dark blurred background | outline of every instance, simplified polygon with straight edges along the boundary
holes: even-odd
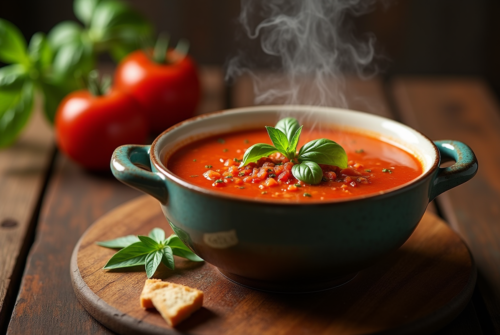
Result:
[[[480,76],[488,81],[498,96],[500,92],[500,0],[401,0],[382,3],[378,3],[370,13],[360,17],[350,18],[355,25],[356,33],[371,32],[377,36],[377,48],[386,58],[384,75],[405,74]],[[154,23],[158,31],[168,31],[175,42],[182,36],[191,41],[191,53],[200,65],[224,65],[228,58],[235,54],[237,42],[235,37],[241,29],[237,22],[241,2],[237,0],[127,0]],[[0,16],[12,22],[21,29],[26,38],[38,31],[48,32],[58,22],[69,19],[76,20],[73,13],[71,0],[23,0],[19,1],[3,1],[0,7]]]

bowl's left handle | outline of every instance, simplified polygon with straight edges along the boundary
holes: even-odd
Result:
[[[162,203],[166,202],[168,194],[163,175],[159,173],[151,172],[137,166],[143,166],[151,170],[150,151],[150,146],[138,145],[123,145],[114,150],[110,164],[111,170],[113,174],[117,179],[125,184],[148,194],[156,198]]]
[[[478,167],[478,162],[471,148],[462,142],[449,140],[434,141],[434,143],[437,147],[441,156],[447,158],[454,160],[455,164],[445,168],[439,168],[437,175],[434,180],[430,192],[430,200],[432,200],[440,194],[469,180],[477,173]]]

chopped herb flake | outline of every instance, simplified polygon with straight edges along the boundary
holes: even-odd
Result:
[[[238,188],[240,189],[244,189],[246,188],[242,186],[240,187]]]
[[[193,178],[194,177],[198,177],[198,175],[191,175],[189,176]]]
[[[224,151],[222,152],[227,152],[229,150],[226,148],[222,150]]]
[[[224,144],[225,142],[225,140],[221,138],[220,138],[216,141],[219,143]]]
[[[234,177],[231,175],[229,175],[224,178],[229,179],[230,179]]]
[[[370,169],[365,169],[365,172],[372,172],[372,170]]]
[[[303,196],[306,197],[311,197],[311,194],[307,193],[304,193]]]
[[[245,144],[248,144],[249,142],[248,138],[247,140],[246,138],[244,141]]]
[[[270,174],[269,177],[274,178],[277,176],[274,174]]]
[[[212,165],[205,165],[205,168],[209,168],[208,169],[212,168]]]
[[[221,179],[219,179],[214,182],[216,183],[223,183],[225,182]]]
[[[238,163],[240,163],[242,160],[235,158],[233,158],[233,162],[234,161]]]
[[[243,172],[239,172],[238,176],[243,177],[241,176],[245,176],[245,173]]]
[[[302,185],[298,183],[297,183],[295,184],[294,185],[294,186],[299,187],[303,186]]]
[[[392,174],[392,170],[388,169],[383,169],[382,172],[387,173],[388,173]]]
[[[363,149],[354,150],[356,151],[354,152],[359,154],[360,153],[364,153],[364,149]]]

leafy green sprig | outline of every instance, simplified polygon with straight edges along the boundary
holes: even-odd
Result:
[[[323,175],[322,170],[319,164],[332,165],[342,168],[347,168],[347,155],[344,149],[337,143],[331,140],[323,138],[311,141],[301,147],[297,155],[296,149],[300,138],[302,129],[297,120],[289,117],[280,120],[274,128],[266,126],[267,131],[274,146],[267,144],[259,143],[254,145],[247,149],[240,165],[242,167],[274,153],[279,152],[296,164],[292,167],[292,173],[296,179],[313,185],[321,182]]]
[[[142,40],[150,38],[153,30],[150,23],[124,1],[112,0],[74,0],[73,4],[75,15],[83,24],[83,26],[73,21],[64,21],[55,26],[46,37],[43,33],[35,33],[28,44],[16,26],[4,19],[0,19],[0,61],[9,65],[0,68],[0,149],[13,143],[30,118],[33,109],[35,92],[42,93],[45,116],[52,124],[59,103],[70,92],[84,87],[84,80],[94,68],[99,53],[108,52],[118,61],[128,53],[141,47]]]
[[[174,255],[196,262],[200,262],[204,260],[195,254],[180,240],[180,238],[174,234],[165,239],[165,232],[159,228],[154,228],[149,234],[149,236],[138,236],[130,235],[112,240],[97,242],[98,245],[109,248],[120,249],[113,257],[111,257],[103,269],[115,269],[131,267],[140,265],[144,265],[148,279],[152,277],[160,264],[162,263],[171,269],[175,269]]]

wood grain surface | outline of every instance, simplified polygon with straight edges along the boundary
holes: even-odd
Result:
[[[397,251],[371,267],[362,271],[350,282],[338,288],[314,294],[279,295],[255,291],[233,283],[224,278],[213,265],[195,263],[176,257],[177,269],[173,271],[161,266],[154,277],[197,288],[205,292],[204,308],[177,327],[177,331],[193,334],[362,334],[370,333],[419,334],[431,332],[450,322],[466,305],[474,290],[476,271],[468,249],[456,234],[434,215],[427,213],[409,240]],[[103,217],[90,227],[75,248],[71,263],[71,271],[74,289],[82,305],[98,320],[111,329],[123,334],[149,333],[164,334],[175,334],[157,312],[142,309],[139,304],[139,296],[146,278],[143,268],[108,271],[102,269],[107,260],[117,251],[97,246],[95,242],[132,234],[146,235],[153,228],[160,227],[167,232],[167,236],[173,233],[166,221],[156,200],[148,196],[143,196],[116,209]]]
[[[498,103],[482,80],[469,78],[445,78],[430,80],[423,78],[400,78],[394,81],[392,89],[397,106],[401,113],[403,121],[435,140],[448,139],[463,141],[473,149],[479,162],[478,174],[470,181],[438,197],[438,200],[446,219],[461,236],[470,248],[478,267],[480,288],[495,327],[495,332],[500,334],[500,182],[498,176],[498,168],[500,164],[500,156],[498,152],[500,141],[500,111]]]
[[[0,151],[0,287],[0,325],[5,323],[17,293],[17,289],[22,273],[22,267],[28,251],[37,217],[38,206],[54,151],[52,131],[46,120],[44,120],[39,109],[39,102],[37,100],[36,111],[23,132],[13,145],[6,149]]]

